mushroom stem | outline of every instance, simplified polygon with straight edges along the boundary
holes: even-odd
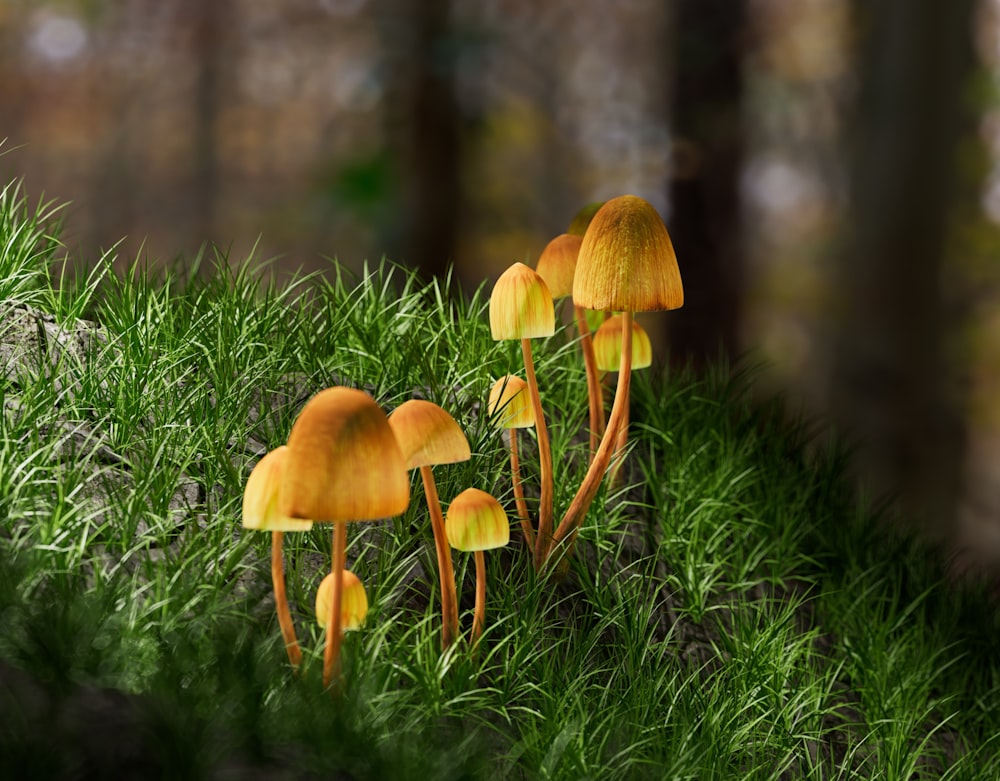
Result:
[[[574,306],[575,319],[581,340],[580,344],[585,366],[588,392],[589,414],[589,445],[590,461],[594,458],[598,445],[598,441],[604,429],[603,398],[597,368],[592,336],[586,321],[585,311],[582,307]]]
[[[535,537],[528,510],[520,474],[516,427],[509,430],[510,450],[510,459],[512,475],[512,481],[516,508],[528,548],[534,553],[535,546]]]
[[[343,572],[345,568],[346,550],[346,523],[338,521],[334,523],[332,567],[331,571],[333,575],[332,594],[330,605],[330,613],[327,618],[326,645],[324,653],[323,683],[325,688],[329,688],[334,679],[339,679],[341,670],[339,656],[342,637],[342,620]]]
[[[421,466],[420,471],[430,516],[436,551],[440,582],[442,621],[442,650],[446,650],[452,643],[458,632],[458,613],[456,587],[450,549],[445,530],[445,525],[436,486],[430,466]]]
[[[618,484],[621,470],[624,459],[629,437],[630,409],[630,392],[626,399],[624,415],[618,434],[613,462],[610,467],[609,472],[609,483],[613,486]]]
[[[522,337],[521,342],[527,384],[535,418],[535,427],[537,432],[540,468],[540,498],[538,518],[538,532],[535,545],[534,556],[535,567],[538,571],[544,562],[552,533],[553,519],[553,485],[552,460],[549,439],[537,383],[529,340]]]
[[[476,568],[476,592],[474,614],[471,636],[471,644],[473,648],[477,646],[483,630],[485,618],[486,577],[484,552],[477,549],[474,553]]]
[[[285,649],[294,672],[297,674],[301,661],[302,656],[296,635],[293,622],[288,605],[283,563],[283,531],[274,530],[272,535],[271,575],[275,597],[275,603],[278,621],[285,644]]]
[[[552,538],[553,545],[565,538],[569,538],[567,553],[571,552],[579,528],[594,498],[617,445],[618,432],[627,415],[632,360],[632,313],[627,311],[623,313],[622,346],[618,382],[609,419],[597,452],[583,480]],[[546,562],[549,552],[548,548],[542,552],[542,562]]]

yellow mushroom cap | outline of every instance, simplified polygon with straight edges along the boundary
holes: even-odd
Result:
[[[531,403],[527,383],[522,379],[514,375],[506,375],[495,382],[490,390],[487,411],[489,417],[498,416],[500,421],[496,424],[502,428],[527,428],[535,425],[534,410]]]
[[[364,622],[368,609],[368,602],[364,585],[354,573],[345,569],[342,573],[341,622],[343,632],[358,629]],[[329,573],[321,582],[316,595],[315,604],[316,617],[319,626],[325,629],[332,599],[333,585],[333,573]]]
[[[667,230],[660,216],[648,201],[633,195],[623,195],[608,201],[598,210],[584,235],[578,259],[573,291],[574,304],[585,308],[632,312],[675,309],[683,306],[683,288],[675,253]]]
[[[388,421],[399,445],[408,469],[426,466],[464,461],[471,459],[471,451],[466,437],[453,417],[438,405],[426,400],[413,399],[403,403],[389,415]]]
[[[543,278],[553,299],[561,298],[572,294],[574,277],[578,254],[582,240],[581,236],[566,234],[562,234],[552,239],[543,250],[539,258],[536,268],[537,273]]]
[[[474,488],[468,488],[453,499],[448,509],[445,521],[446,535],[451,546],[462,551],[481,551],[505,546],[509,543],[510,531],[508,517],[500,504],[490,493]]]
[[[360,390],[336,386],[317,393],[301,411],[289,435],[284,478],[279,498],[280,512],[294,518],[311,518],[314,522],[372,520],[399,514],[405,510],[409,502],[409,476],[401,450],[382,410],[370,395]]]
[[[283,515],[278,510],[278,496],[284,472],[287,451],[287,447],[283,445],[267,453],[256,465],[247,479],[242,500],[242,527],[250,529],[269,531],[308,531],[312,526],[312,521]]]
[[[573,218],[566,232],[573,235],[583,236],[596,213],[604,203],[603,201],[595,201],[587,204],[580,209]]]
[[[620,314],[610,318],[601,325],[592,337],[597,367],[600,371],[618,371],[620,367],[623,318]],[[641,325],[633,321],[632,326],[632,369],[646,368],[652,364],[652,350],[649,335]]]
[[[532,269],[524,264],[516,262],[501,274],[493,288],[489,303],[489,315],[493,340],[523,339],[551,336],[555,330],[554,308],[551,294],[543,279]]]

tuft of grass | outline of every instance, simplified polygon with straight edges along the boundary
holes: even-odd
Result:
[[[353,276],[332,262],[328,271],[275,284],[265,263],[206,250],[187,264],[155,272],[137,263],[120,276],[110,272],[112,254],[74,282],[59,256],[57,207],[29,207],[17,182],[0,195],[0,298],[30,306],[4,326],[4,339],[23,321],[47,334],[32,359],[7,360],[0,393],[0,776],[205,777],[262,773],[308,778],[713,779],[998,778],[1000,628],[995,607],[980,590],[947,585],[939,559],[849,499],[841,449],[811,447],[813,428],[787,419],[779,403],[753,403],[753,373],[720,365],[701,376],[661,369],[634,377],[631,450],[622,487],[602,490],[587,518],[565,580],[539,579],[519,539],[488,558],[487,625],[477,658],[460,642],[442,655],[433,544],[418,479],[408,511],[396,519],[350,526],[348,563],[366,584],[372,607],[365,628],[344,638],[344,693],[332,700],[319,685],[322,635],[311,616],[314,593],[330,559],[330,535],[324,528],[285,537],[289,595],[307,663],[298,679],[288,669],[270,595],[269,539],[239,527],[242,487],[257,458],[285,441],[297,411],[314,392],[336,383],[365,388],[387,409],[417,395],[448,408],[469,434],[473,458],[434,470],[443,503],[470,485],[491,491],[513,505],[505,449],[480,410],[492,380],[519,365],[513,346],[490,340],[485,289],[461,297],[447,279],[426,284],[385,260]],[[540,382],[556,455],[556,508],[565,507],[584,469],[586,389],[576,346],[565,330],[536,347]],[[468,557],[455,557],[464,632],[470,627],[474,577]],[[526,454],[526,481],[538,480]]]
[[[60,227],[57,217],[63,206],[51,201],[40,201],[32,207],[25,194],[22,180],[15,180],[4,185],[0,191],[0,256],[3,260],[4,275],[0,280],[0,300],[18,300],[30,303],[44,300],[49,294],[49,265],[54,259],[59,247],[57,236]]]

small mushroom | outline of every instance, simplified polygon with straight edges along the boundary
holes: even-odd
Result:
[[[485,621],[486,578],[484,551],[505,546],[509,543],[510,530],[507,516],[499,502],[491,494],[476,488],[469,488],[455,497],[449,507],[446,518],[446,529],[449,542],[456,549],[474,553],[476,568],[476,592],[474,618],[471,636],[472,646],[476,645],[481,635]]]
[[[301,663],[301,654],[287,600],[283,561],[283,536],[285,531],[308,531],[312,526],[312,521],[292,518],[281,514],[277,507],[278,494],[284,472],[287,447],[282,445],[264,455],[251,472],[245,485],[242,503],[242,526],[247,529],[271,531],[271,571],[277,617],[290,663],[296,673]]]
[[[548,286],[554,300],[572,295],[574,277],[582,236],[566,233],[555,237],[544,247],[535,269]],[[580,346],[584,361],[588,393],[589,417],[589,458],[593,459],[604,424],[603,398],[594,352],[594,347],[584,308],[574,305],[574,318],[580,339]]]
[[[329,687],[334,678],[339,676],[339,656],[341,640],[342,574],[345,568],[347,522],[379,519],[403,513],[409,502],[409,478],[401,451],[383,411],[368,393],[342,386],[319,391],[303,408],[293,425],[288,439],[285,472],[279,497],[279,511],[286,516],[334,523],[332,567],[333,583],[324,654],[323,685]]]
[[[575,214],[567,230],[568,234],[584,236],[594,216],[604,203],[603,201],[594,201],[586,204]]]
[[[594,347],[597,368],[603,372],[617,372],[620,367],[623,319],[621,315],[615,315],[603,323],[594,335]],[[633,320],[632,325],[632,370],[647,368],[652,364],[652,350],[649,335],[641,325]],[[615,451],[619,454],[613,462],[610,469],[609,480],[614,483],[619,472],[622,454],[627,446],[629,421],[629,399],[626,398],[624,415],[618,435]]]
[[[534,412],[539,454],[540,480],[540,495],[538,529],[534,555],[535,566],[540,569],[543,559],[539,557],[541,551],[547,551],[553,524],[553,498],[554,492],[552,459],[549,438],[539,393],[530,344],[530,338],[552,336],[555,330],[554,308],[551,295],[545,282],[534,270],[521,263],[514,263],[498,279],[489,298],[489,314],[493,340],[520,340],[527,384]]]
[[[498,417],[498,427],[508,428],[510,458],[514,496],[518,515],[528,548],[533,553],[535,545],[535,536],[527,506],[520,474],[517,435],[517,429],[534,426],[534,413],[525,381],[514,375],[506,375],[496,381],[490,390],[488,404],[488,413],[491,418]]]
[[[368,612],[368,602],[364,585],[352,571],[345,569],[342,574],[341,587],[341,627],[344,632],[360,629]],[[334,576],[331,572],[325,576],[318,587],[315,602],[316,619],[320,628],[325,628],[329,620],[333,591]]]
[[[583,237],[597,212],[604,205],[605,201],[594,201],[586,204],[578,210],[567,229],[567,233]],[[610,310],[588,310],[586,319],[591,330],[596,330],[604,320],[608,319],[612,314]]]
[[[426,400],[413,399],[403,403],[390,414],[388,421],[402,452],[407,469],[419,468],[429,511],[436,550],[440,582],[442,614],[442,649],[448,649],[458,632],[458,610],[453,568],[439,499],[431,466],[466,461],[472,457],[466,436],[452,416],[438,405]]]
[[[603,323],[594,335],[595,357],[599,370],[606,372],[617,372],[620,366],[623,322],[623,315],[617,314]],[[632,370],[646,368],[652,365],[652,350],[650,337],[643,327],[633,319],[632,324]]]

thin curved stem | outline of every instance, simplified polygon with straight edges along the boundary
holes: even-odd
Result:
[[[288,605],[283,563],[283,531],[275,530],[272,535],[271,571],[277,617],[285,645],[285,649],[294,672],[297,674],[301,663],[302,656],[300,647],[298,643],[293,622]]]
[[[520,339],[530,400],[533,407],[538,443],[540,470],[540,498],[538,518],[538,530],[534,554],[534,560],[536,571],[540,568],[546,557],[552,532],[553,520],[553,471],[550,444],[535,373],[530,343],[529,339]]]
[[[597,449],[599,439],[603,432],[605,426],[602,391],[597,368],[592,336],[586,320],[585,310],[581,307],[574,305],[574,310],[577,328],[580,335],[580,344],[585,366],[588,393],[589,415],[589,457],[592,462]]]
[[[569,537],[567,555],[571,550],[578,530],[596,494],[616,447],[618,433],[627,413],[631,374],[632,340],[632,313],[627,311],[623,313],[622,344],[618,383],[608,423],[595,456],[583,480],[552,538],[554,544]]]
[[[477,646],[482,633],[485,622],[486,573],[485,568],[485,559],[483,551],[477,549],[474,553],[476,568],[476,591],[474,617],[471,634],[471,644],[473,648]]]
[[[508,428],[510,444],[510,458],[513,488],[515,503],[518,515],[528,548],[533,554],[535,547],[535,534],[530,518],[524,494],[523,486],[520,475],[517,439],[517,428]]]
[[[327,617],[326,646],[324,652],[323,685],[328,689],[334,681],[339,682],[341,672],[340,659],[340,650],[342,638],[342,608],[343,574],[346,556],[346,522],[334,522],[333,541],[332,571],[333,579],[330,613]]]
[[[624,459],[629,437],[630,407],[630,393],[628,398],[626,398],[624,417],[619,430],[617,438],[615,452],[609,472],[609,483],[614,486],[618,484]]]
[[[451,645],[458,633],[458,613],[456,587],[450,549],[446,534],[445,525],[431,466],[421,466],[420,471],[430,516],[437,557],[440,581],[442,620],[442,650],[446,650]]]

